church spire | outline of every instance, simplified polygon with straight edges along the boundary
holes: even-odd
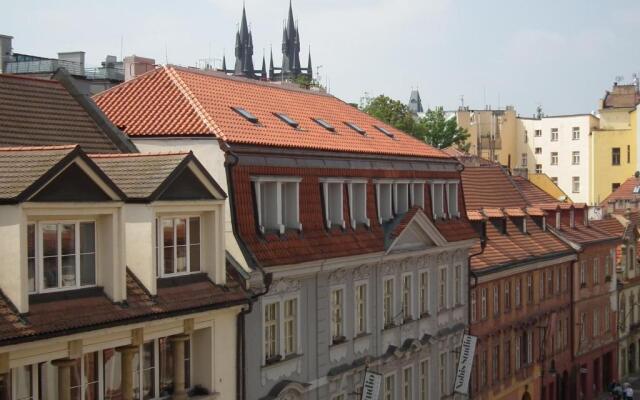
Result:
[[[270,54],[269,73],[269,77],[272,79],[274,75],[275,69],[274,70],[273,54],[272,47],[270,50]]]
[[[246,10],[243,3],[242,17],[240,26],[236,35],[236,43],[235,52],[236,60],[234,70],[234,75],[250,77],[255,77],[255,72],[252,59],[253,53],[253,44],[252,35],[247,22]]]
[[[222,71],[226,72],[227,69],[226,64],[226,55],[223,55],[222,64]]]
[[[263,80],[267,80],[268,76],[267,77],[266,64],[264,53],[263,54],[262,64],[261,73],[261,79]]]
[[[311,52],[309,47],[308,61],[307,68],[308,75],[313,79],[313,69],[312,65]]]

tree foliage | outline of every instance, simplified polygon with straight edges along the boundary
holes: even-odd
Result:
[[[384,95],[380,95],[369,101],[362,109],[366,113],[400,130],[413,135],[416,133],[416,122],[413,115],[405,104],[401,102]]]
[[[464,150],[466,142],[469,136],[466,130],[458,126],[455,118],[451,117],[447,118],[443,109],[440,107],[433,110],[429,109],[419,120],[420,129],[417,130],[420,134],[425,142],[437,148],[443,149],[454,145]]]

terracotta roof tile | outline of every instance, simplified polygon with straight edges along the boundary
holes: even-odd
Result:
[[[529,204],[546,203],[551,203],[559,201],[549,194],[538,187],[526,178],[519,176],[512,176],[513,181],[518,188]]]
[[[533,216],[540,217],[545,216],[545,212],[541,208],[535,207],[526,207],[525,209],[527,213],[529,216]]]
[[[512,182],[509,176],[503,168],[497,165],[486,165],[475,167],[466,167],[462,173],[462,182],[466,206],[468,210],[479,210],[483,208],[494,208],[511,207],[522,208],[528,204]]]
[[[480,221],[484,220],[484,218],[483,214],[479,211],[467,211],[467,218],[471,221]]]
[[[505,208],[504,211],[505,214],[510,217],[523,217],[527,216],[527,213],[520,208]]]
[[[63,86],[59,81],[27,78],[4,74],[0,74],[0,146],[54,145],[75,144],[80,144],[89,152],[118,152],[118,148],[108,137],[88,113]]]
[[[449,155],[387,125],[330,95],[303,90],[290,89],[274,83],[267,83],[235,78],[220,74],[169,66],[157,69],[95,96],[96,102],[110,119],[130,136],[180,136],[203,135],[221,137],[231,143],[349,152],[442,158],[451,158]],[[251,123],[234,111],[231,107],[242,107],[258,118],[259,124]],[[298,129],[294,129],[279,119],[274,113],[283,113],[299,123]],[[335,127],[335,132],[329,132],[312,120],[320,117]],[[362,135],[345,125],[346,122],[354,123],[366,131],[366,135]],[[381,126],[394,134],[393,140],[374,127]]]
[[[614,191],[601,202],[601,206],[607,206],[608,203],[617,201],[618,200],[628,200],[632,201],[636,200],[640,200],[640,193],[634,193],[634,189],[637,187],[640,187],[640,178],[630,177]]]
[[[505,214],[503,212],[500,208],[484,208],[481,210],[485,217],[490,218],[504,218]]]

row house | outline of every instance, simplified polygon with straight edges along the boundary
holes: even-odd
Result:
[[[469,218],[485,239],[485,247],[472,257],[470,268],[470,332],[478,338],[471,385],[473,399],[507,398],[512,399],[570,399],[571,347],[571,268],[576,256],[572,248],[547,230],[545,213],[539,208],[530,206],[506,172],[498,165],[473,166],[468,164],[462,174],[466,205]]]
[[[614,261],[617,247],[621,240],[619,235],[609,233],[604,229],[599,228],[599,221],[590,222],[587,217],[588,209],[585,205],[553,204],[540,205],[547,212],[550,230],[576,251],[577,258],[572,269],[572,305],[573,333],[572,337],[573,365],[573,383],[576,396],[587,400],[596,398],[599,394],[607,391],[609,383],[618,376],[617,367],[617,335],[616,312],[618,308],[616,302],[617,281],[614,269]]]
[[[243,399],[313,399],[345,400],[359,393],[366,369],[382,373],[381,399],[446,398],[452,395],[453,378],[462,334],[467,326],[467,272],[469,251],[478,238],[467,220],[460,182],[460,165],[455,159],[367,115],[328,94],[307,91],[288,85],[245,80],[216,73],[164,66],[96,96],[96,103],[142,150],[192,150],[229,193],[232,204],[226,233],[235,240],[234,258],[247,269],[247,287],[263,292],[243,319]]]
[[[0,74],[0,244],[4,258],[0,270],[0,399],[134,399],[185,398],[187,394],[211,398],[234,398],[236,393],[237,317],[249,301],[231,257],[225,257],[224,230],[225,193],[192,153],[140,154],[131,140],[106,118],[91,100],[81,94],[65,70],[58,71],[51,81]]]
[[[640,301],[640,264],[637,257],[639,236],[638,227],[639,220],[637,212],[628,211],[624,215],[616,214],[596,222],[601,229],[622,238],[622,242],[616,250],[615,264],[617,279],[617,302],[619,311],[618,326],[618,363],[619,381],[627,381],[630,376],[637,373],[640,368],[640,311],[637,306]]]
[[[86,154],[80,146],[0,147],[0,231],[3,260],[0,277],[0,399],[156,399],[163,398],[186,399],[188,394],[234,396],[235,382],[235,335],[237,316],[249,299],[239,283],[226,275],[222,217],[226,195],[191,153],[157,154],[136,153]]]

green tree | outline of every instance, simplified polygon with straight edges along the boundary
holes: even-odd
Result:
[[[458,126],[456,119],[452,117],[448,118],[445,114],[443,109],[440,107],[433,110],[427,110],[424,116],[420,118],[417,124],[421,127],[417,131],[422,139],[427,143],[438,148],[443,149],[454,145],[463,150],[468,150],[468,144],[465,143],[469,135],[466,130]]]
[[[367,102],[362,109],[366,113],[400,130],[413,135],[416,135],[417,125],[413,115],[405,104],[384,95],[380,95]]]
[[[312,79],[307,75],[299,75],[293,79],[293,83],[297,84],[302,88],[306,89],[310,89],[313,87],[324,89],[324,88],[316,79]]]

